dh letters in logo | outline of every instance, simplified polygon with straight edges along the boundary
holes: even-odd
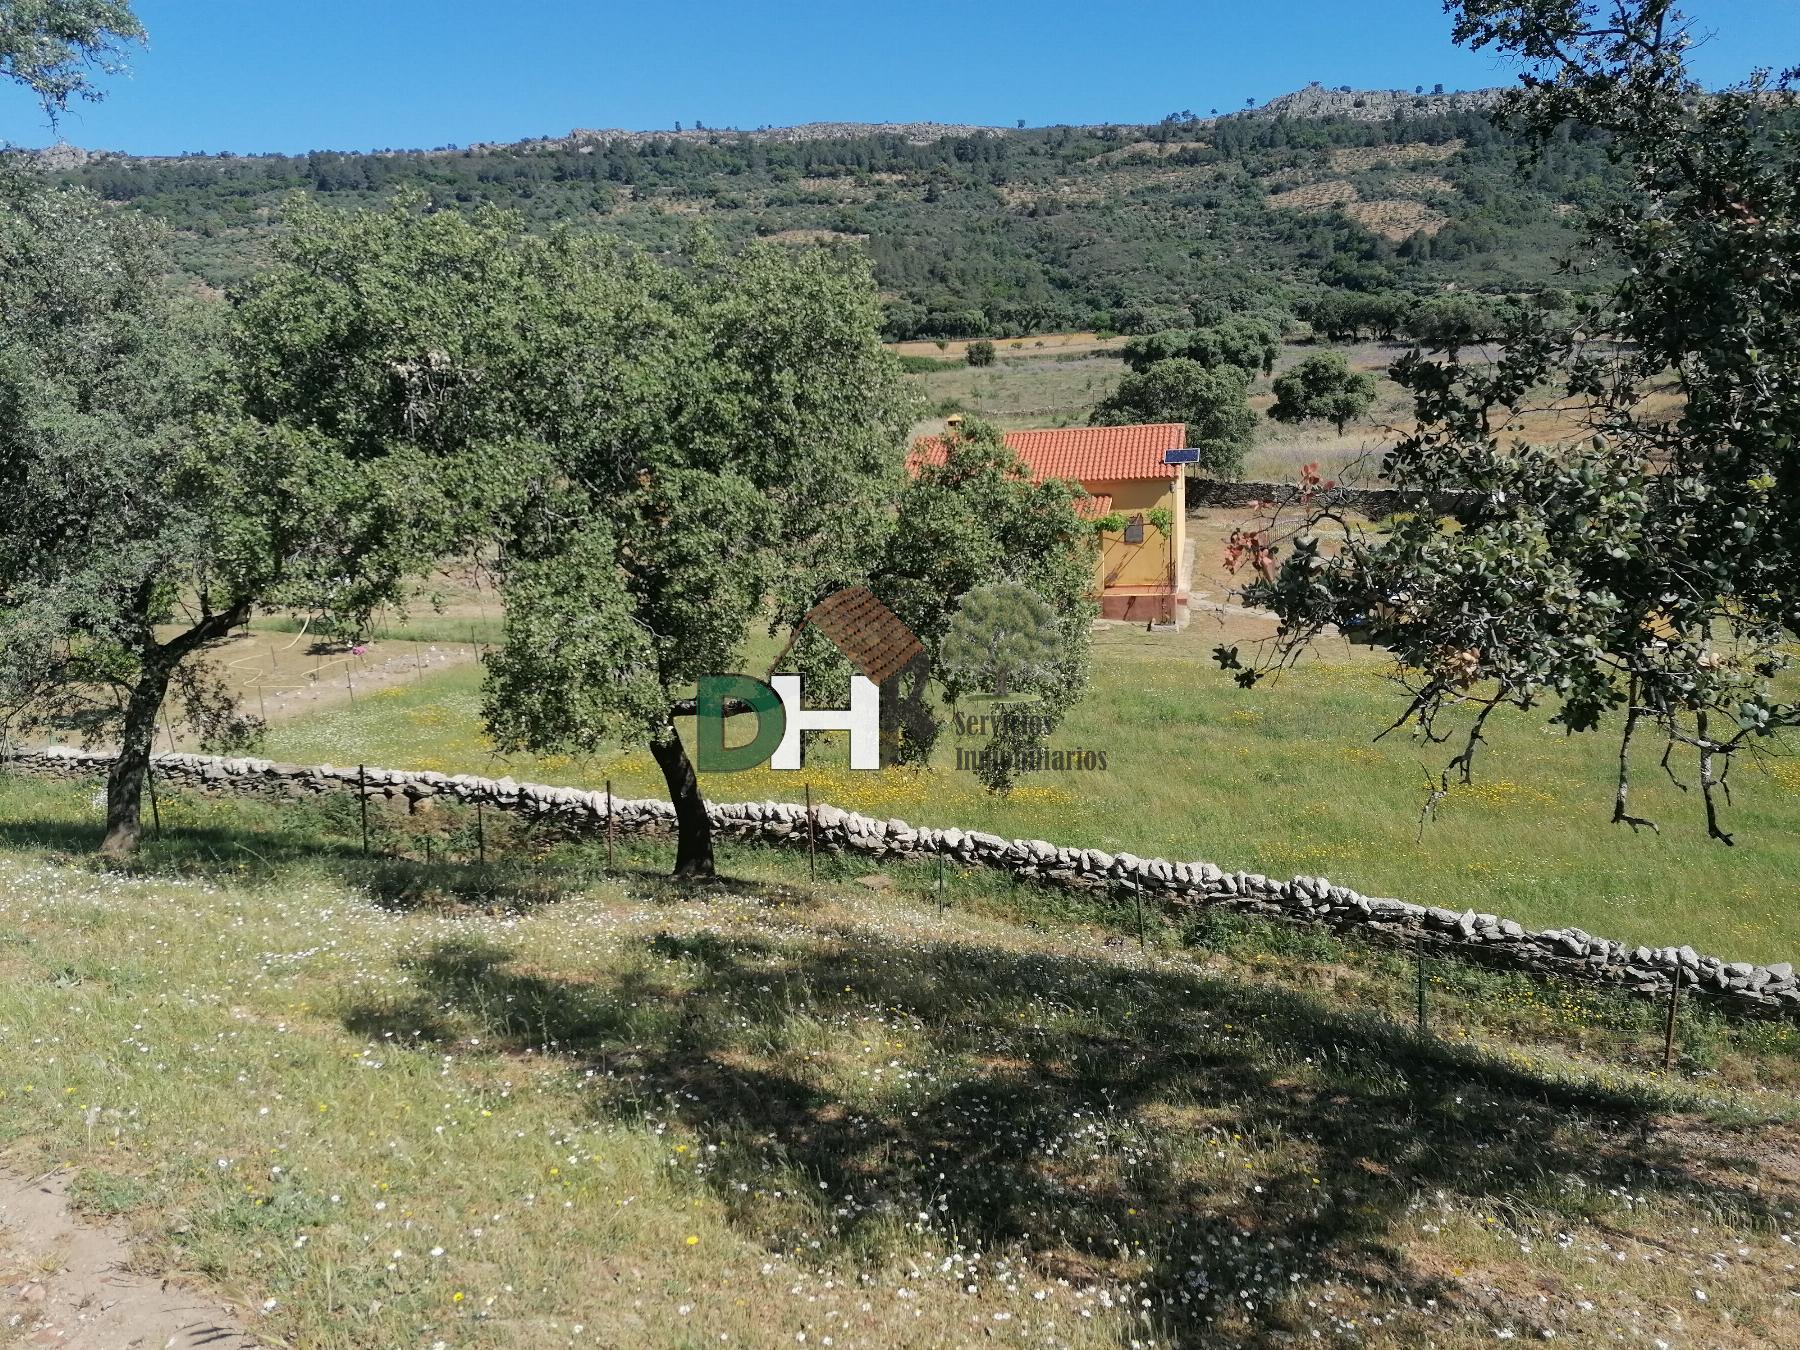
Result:
[[[841,651],[858,673],[851,676],[849,709],[809,709],[804,706],[800,675],[772,674],[767,682],[744,674],[706,675],[697,682],[697,767],[704,772],[736,772],[753,768],[767,761],[777,770],[801,769],[801,737],[807,731],[843,730],[851,733],[850,767],[855,770],[877,770],[881,760],[881,685],[920,663],[925,648],[905,624],[864,586],[842,589],[814,606],[802,624],[816,627]],[[741,745],[726,745],[726,722],[735,714],[754,718],[755,734]]]
[[[735,772],[754,768],[766,760],[777,770],[801,769],[801,736],[806,731],[844,730],[850,733],[850,767],[854,770],[874,770],[880,767],[880,688],[861,674],[852,676],[849,709],[809,709],[803,706],[801,676],[779,673],[766,682],[744,674],[704,676],[699,681],[696,708],[698,723],[697,760],[703,772]],[[755,720],[755,734],[742,745],[726,745],[725,729],[732,712],[746,713]]]

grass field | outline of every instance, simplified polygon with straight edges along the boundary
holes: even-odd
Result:
[[[1597,933],[1652,945],[1690,943],[1730,959],[1776,961],[1800,954],[1800,915],[1791,898],[1800,870],[1800,763],[1743,763],[1733,776],[1736,848],[1706,842],[1693,798],[1660,774],[1654,747],[1644,746],[1634,803],[1664,825],[1661,834],[1635,833],[1608,823],[1614,747],[1602,734],[1570,740],[1536,719],[1495,717],[1473,787],[1456,789],[1421,830],[1425,773],[1437,774],[1452,751],[1396,736],[1371,740],[1400,710],[1383,661],[1342,645],[1271,685],[1240,692],[1209,661],[1213,646],[1242,636],[1203,613],[1178,635],[1107,625],[1097,633],[1094,688],[1055,737],[1055,745],[1105,752],[1106,771],[1031,775],[1009,798],[995,798],[954,765],[954,751],[983,743],[946,731],[931,772],[854,773],[843,767],[840,737],[824,736],[804,775],[766,770],[702,778],[706,794],[720,800],[800,799],[807,782],[818,799],[884,816],[1176,859],[1206,858],[1226,867],[1280,876],[1323,874],[1366,893],[1496,912],[1539,926],[1575,924]],[[660,775],[642,747],[624,747],[591,756],[498,759],[480,728],[478,667],[470,664],[274,727],[267,749],[275,758],[513,775],[522,780],[597,787],[608,778],[626,795],[666,796]],[[763,674],[765,653],[744,668]]]
[[[950,366],[909,376],[924,395],[933,415],[914,429],[918,435],[941,432],[947,412],[961,411],[988,419],[1005,430],[1086,425],[1095,405],[1112,391],[1126,371],[1118,356],[1101,354],[1118,343],[1089,343],[1079,334],[1066,344],[1062,338],[1018,339],[997,343],[997,361],[988,367]],[[1341,436],[1328,424],[1310,423],[1292,427],[1263,418],[1258,423],[1256,444],[1245,460],[1245,478],[1285,482],[1296,480],[1301,465],[1317,461],[1327,474],[1342,475],[1348,466],[1360,463],[1362,478],[1379,470],[1381,428],[1410,421],[1411,401],[1384,373],[1401,349],[1373,342],[1340,347],[1355,368],[1378,375],[1378,400],[1361,422],[1351,424]],[[1274,401],[1269,378],[1257,378],[1250,401],[1257,413],[1265,414]],[[960,357],[959,343],[942,353],[932,343],[911,343],[896,348],[912,355]],[[1276,373],[1320,348],[1312,345],[1288,344],[1277,361]]]
[[[1090,332],[1071,333],[1047,333],[992,339],[999,354],[1005,356],[1082,353],[1086,354],[1119,349],[1128,340],[1121,336],[1103,336]],[[968,340],[947,340],[941,343],[928,340],[915,340],[888,344],[890,350],[901,356],[920,356],[965,361],[969,344]]]
[[[1040,350],[1035,339],[1016,339],[1000,344],[995,364],[979,368],[955,364],[909,376],[924,395],[932,415],[915,428],[916,434],[939,434],[949,411],[960,411],[984,417],[1006,430],[1087,425],[1094,406],[1111,392],[1126,371],[1122,362],[1103,345],[1089,346],[1078,333],[1065,347],[1054,337]],[[1412,426],[1414,411],[1410,395],[1386,375],[1404,345],[1369,341],[1346,344],[1286,343],[1273,369],[1276,375],[1308,355],[1323,350],[1341,351],[1353,368],[1376,376],[1376,400],[1364,417],[1348,425],[1342,435],[1327,423],[1282,424],[1265,417],[1274,400],[1271,377],[1259,377],[1252,385],[1250,404],[1259,415],[1255,444],[1246,457],[1241,476],[1255,481],[1295,482],[1304,464],[1317,462],[1325,475],[1367,486],[1377,482],[1383,453],[1398,431]],[[1532,441],[1571,439],[1583,433],[1564,408],[1551,402],[1524,415],[1516,431]],[[1675,405],[1669,390],[1654,390],[1646,400],[1646,411],[1667,411]],[[933,343],[900,345],[960,359],[960,352],[938,353]]]
[[[1498,1338],[1651,1345],[1792,1345],[1800,1315],[1794,1212],[1800,1205],[1795,1031],[1683,1014],[1679,1073],[1661,1075],[1657,1010],[1436,963],[1431,969],[1431,1039],[1411,1034],[1411,969],[1400,959],[1313,934],[1211,920],[1153,928],[1148,952],[1069,901],[953,875],[951,910],[939,916],[924,869],[896,869],[874,889],[834,859],[814,886],[796,856],[728,848],[729,881],[682,889],[661,880],[667,850],[640,842],[603,876],[590,850],[514,837],[488,869],[358,859],[348,803],[264,804],[177,798],[131,874],[86,860],[99,831],[91,786],[0,781],[0,1150],[14,1169],[63,1168],[84,1211],[125,1223],[139,1240],[136,1265],[235,1299],[268,1344],[313,1347],[1228,1345],[1488,1346]],[[33,1325],[0,1271],[0,1345]]]

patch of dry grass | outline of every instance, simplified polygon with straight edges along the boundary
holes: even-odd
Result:
[[[1389,175],[1386,180],[1395,192],[1405,195],[1413,196],[1454,194],[1457,190],[1456,185],[1439,175],[1431,174],[1397,172]]]
[[[1270,195],[1267,200],[1269,205],[1276,208],[1309,211],[1322,210],[1356,201],[1359,195],[1355,184],[1343,179],[1328,179],[1296,186]]]
[[[1330,166],[1336,172],[1348,172],[1366,170],[1383,163],[1394,165],[1425,162],[1442,162],[1452,157],[1464,147],[1465,142],[1458,137],[1440,144],[1413,143],[1397,146],[1341,147],[1330,150]]]
[[[846,232],[828,229],[806,229],[796,228],[777,231],[764,237],[772,241],[800,245],[859,241],[868,238],[867,234]]]

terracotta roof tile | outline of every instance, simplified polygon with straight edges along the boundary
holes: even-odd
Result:
[[[1031,469],[1035,479],[1055,478],[1080,482],[1176,478],[1180,468],[1163,463],[1163,452],[1186,446],[1186,426],[1180,422],[1121,426],[1009,431],[1003,434],[1004,443]],[[943,463],[945,446],[939,437],[922,438],[908,455],[908,470],[915,473],[922,463]]]

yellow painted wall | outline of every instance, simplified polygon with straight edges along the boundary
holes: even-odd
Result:
[[[1098,577],[1103,588],[1131,587],[1142,588],[1170,586],[1179,569],[1171,561],[1178,563],[1185,540],[1185,483],[1180,477],[1173,480],[1152,479],[1084,482],[1083,486],[1092,494],[1112,496],[1111,511],[1127,516],[1161,507],[1173,515],[1174,544],[1152,525],[1146,524],[1143,544],[1127,544],[1120,532],[1103,535]]]

